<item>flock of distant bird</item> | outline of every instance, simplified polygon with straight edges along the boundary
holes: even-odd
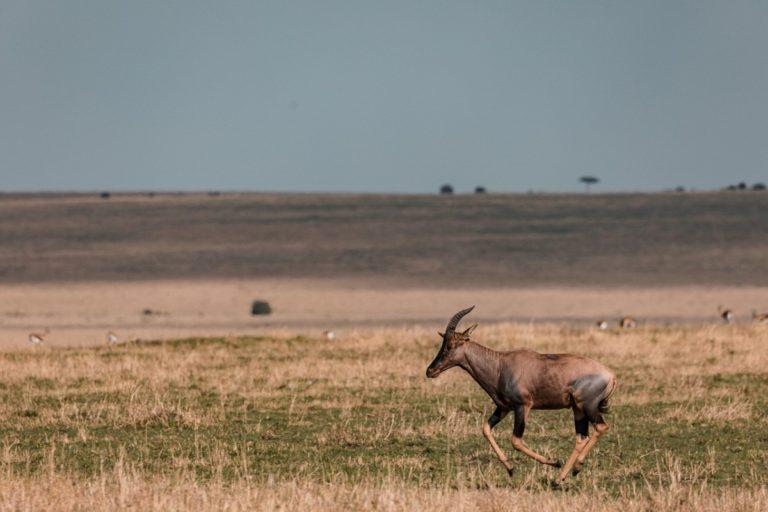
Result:
[[[725,324],[729,324],[733,323],[735,319],[735,315],[733,310],[719,306],[718,307],[718,314]],[[623,329],[630,329],[637,326],[637,322],[633,317],[625,316],[618,320],[618,326]],[[752,316],[752,321],[758,323],[768,323],[768,313],[757,313],[757,311],[753,309]],[[605,330],[609,329],[609,322],[605,320],[598,320],[595,324],[598,329]]]
[[[46,339],[50,332],[51,331],[47,328],[41,333],[29,333],[28,338],[28,343],[35,345],[42,344]],[[112,344],[117,343],[119,340],[118,336],[112,331],[107,331],[105,338],[107,343]]]
[[[47,327],[42,333],[30,333],[28,336],[28,343],[35,345],[42,344],[46,339],[50,332]],[[734,322],[735,318],[733,310],[718,306],[718,313],[723,322],[730,324]],[[637,320],[630,316],[624,316],[617,321],[619,328],[624,329],[631,329],[637,327]],[[753,310],[752,315],[753,322],[760,323],[768,323],[768,313],[758,313]],[[107,344],[116,344],[119,340],[118,336],[112,331],[108,331],[105,337]],[[605,320],[598,320],[595,324],[598,329],[605,330],[609,329],[609,322]],[[334,331],[324,331],[323,334],[328,340],[334,340],[336,336]]]

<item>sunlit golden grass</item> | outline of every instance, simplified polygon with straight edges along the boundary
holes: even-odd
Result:
[[[550,491],[547,484],[554,471],[512,452],[510,419],[498,425],[497,438],[518,469],[511,479],[501,468],[481,434],[481,426],[493,409],[489,398],[458,368],[428,382],[423,372],[438,348],[437,335],[424,329],[360,330],[331,341],[293,336],[199,339],[124,344],[111,347],[58,349],[38,347],[0,352],[0,414],[3,419],[0,452],[0,507],[10,510],[69,509],[227,509],[413,510],[447,508],[473,510],[692,510],[758,510],[768,508],[768,424],[764,412],[768,403],[768,330],[762,326],[648,326],[632,331],[603,331],[566,325],[499,324],[480,327],[476,340],[499,351],[524,346],[544,352],[575,352],[599,359],[616,371],[619,381],[607,418],[612,427],[589,458],[583,471],[563,492]],[[572,420],[569,411],[534,411],[525,441],[543,454],[564,458],[572,447]]]

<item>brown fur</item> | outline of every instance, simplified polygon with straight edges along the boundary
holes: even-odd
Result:
[[[472,310],[474,306],[458,312],[448,323],[440,350],[426,372],[427,377],[434,378],[444,371],[455,366],[463,368],[486,392],[498,407],[484,428],[484,434],[508,471],[513,471],[494,439],[490,430],[512,410],[515,416],[513,447],[544,464],[560,467],[560,462],[541,456],[521,443],[527,415],[531,409],[555,409],[572,408],[577,425],[577,445],[557,479],[557,485],[563,481],[571,467],[577,472],[587,451],[594,445],[594,441],[587,443],[588,422],[594,425],[596,437],[609,428],[601,416],[607,407],[607,401],[615,387],[616,380],[613,372],[600,363],[585,357],[571,354],[541,354],[524,348],[506,352],[495,351],[470,340],[470,336],[476,325],[460,333],[454,332],[458,321]]]
[[[619,326],[624,329],[628,329],[636,327],[637,323],[635,319],[629,316],[623,316],[619,321]]]

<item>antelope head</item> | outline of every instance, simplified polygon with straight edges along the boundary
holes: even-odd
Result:
[[[473,310],[475,305],[458,312],[450,319],[444,333],[437,333],[442,339],[442,344],[438,353],[426,371],[427,378],[436,378],[444,371],[457,365],[461,362],[463,353],[461,348],[466,342],[470,340],[470,336],[477,326],[476,323],[461,332],[457,332],[456,328],[460,320],[466,315]]]

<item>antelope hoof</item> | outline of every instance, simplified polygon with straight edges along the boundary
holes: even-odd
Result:
[[[581,467],[579,466],[574,466],[572,469],[572,476],[576,476],[580,473],[581,469]]]
[[[562,488],[561,483],[560,483],[556,480],[552,480],[550,483],[550,488],[553,490],[561,490]]]
[[[510,467],[511,468],[507,468],[507,470],[508,476],[512,477],[514,472],[514,468]]]
[[[560,468],[563,466],[563,462],[562,461],[558,459],[559,460],[555,460],[549,463],[549,465],[553,466],[555,468]]]

